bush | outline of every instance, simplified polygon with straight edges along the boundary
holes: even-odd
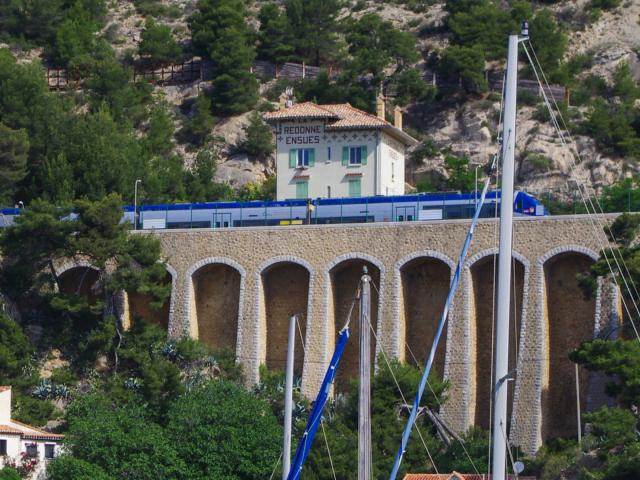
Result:
[[[259,479],[268,478],[271,473],[280,453],[280,442],[282,430],[266,403],[258,400],[241,386],[222,380],[211,382],[202,388],[179,398],[174,404],[169,416],[170,421],[166,430],[168,438],[178,455],[186,463],[182,473],[183,477],[196,479],[213,478],[228,478]]]
[[[545,172],[551,170],[553,165],[553,161],[548,157],[541,154],[532,153],[527,155],[526,159],[527,163],[531,166],[531,168],[537,171]]]
[[[241,147],[252,157],[263,158],[273,153],[275,149],[273,138],[273,133],[271,127],[265,124],[258,112],[253,112],[250,116],[248,125],[242,128],[246,135],[246,139]]]
[[[591,0],[588,5],[588,8],[594,10],[592,9],[608,10],[616,8],[621,4],[621,0]]]
[[[51,461],[47,467],[48,480],[111,480],[112,477],[108,476],[99,466],[71,456],[65,455]],[[1,475],[0,480],[2,480]]]
[[[478,46],[470,47],[452,45],[443,50],[438,65],[438,72],[447,77],[461,77],[464,89],[468,92],[481,92],[487,90],[488,87],[484,72],[485,63],[483,50]]]
[[[427,102],[433,100],[436,94],[436,89],[428,84],[417,70],[410,68],[402,71],[398,77],[398,89],[396,101],[397,104],[403,106],[411,102]]]
[[[179,61],[182,53],[182,50],[172,35],[171,28],[166,25],[156,24],[153,20],[148,19],[144,29],[141,33],[141,41],[139,45],[139,54],[152,64],[156,65],[161,64],[174,63]]]

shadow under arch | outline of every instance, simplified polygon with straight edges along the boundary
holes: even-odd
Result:
[[[542,417],[541,422],[541,437],[543,441],[555,437],[576,435],[578,426],[577,419],[575,364],[568,359],[568,354],[583,342],[593,339],[598,319],[597,303],[600,295],[599,291],[595,298],[585,298],[575,275],[581,273],[586,273],[597,259],[597,254],[584,248],[568,246],[548,252],[539,262],[542,291],[543,335],[545,347],[545,371],[549,373],[542,385],[540,400]],[[586,407],[590,376],[587,370],[580,366],[578,377],[580,385],[579,393],[581,404]]]
[[[368,273],[376,287],[371,287],[371,326],[376,333],[371,335],[371,359],[374,363],[377,350],[377,343],[375,338],[379,331],[378,321],[382,294],[384,275],[384,269],[380,261],[366,254],[353,253],[338,257],[328,265],[326,270],[329,282],[327,310],[334,333],[333,345],[345,323],[363,272],[363,267],[367,267]],[[335,380],[336,391],[347,391],[351,379],[357,376],[359,369],[359,305],[356,300],[351,316],[350,331],[350,338],[345,349]]]
[[[234,352],[237,359],[241,338],[239,333],[242,322],[242,305],[244,289],[245,272],[243,268],[233,260],[220,257],[212,257],[200,261],[191,267],[187,273],[187,281],[185,298],[187,322],[185,322],[188,334],[197,339],[214,350],[229,350]]]
[[[437,252],[426,251],[414,253],[400,260],[396,265],[396,284],[399,291],[397,297],[400,322],[404,327],[403,345],[405,361],[422,368],[432,345],[445,304],[455,266],[452,260]],[[444,377],[447,345],[447,328],[446,326],[436,353],[434,367],[440,377]]]
[[[497,314],[497,285],[498,249],[492,248],[475,255],[466,264],[470,277],[470,293],[469,297],[471,318],[473,323],[472,329],[475,333],[472,358],[475,364],[475,403],[474,424],[485,429],[490,429],[491,401],[494,379],[492,375],[495,359],[493,358],[495,329],[494,319]],[[527,259],[517,252],[513,252],[512,259],[510,295],[510,303],[508,372],[516,371],[520,355],[523,324],[528,308],[528,297],[527,293],[530,265]],[[507,419],[511,419],[514,408],[515,387],[518,380],[517,373],[513,373],[508,385]]]
[[[311,286],[314,274],[313,269],[309,263],[302,259],[290,256],[281,256],[270,259],[259,267],[256,273],[257,296],[259,321],[259,330],[258,335],[266,340],[265,344],[264,363],[269,369],[284,369],[286,365],[286,356],[288,341],[289,318],[295,314],[299,314],[298,323],[295,335],[295,346],[294,372],[298,375],[302,375],[303,371],[307,341],[307,330],[311,301]]]

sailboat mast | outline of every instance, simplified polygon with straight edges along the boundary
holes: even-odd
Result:
[[[514,173],[516,133],[516,105],[517,89],[518,35],[509,35],[504,107],[504,118],[502,140],[502,161],[500,221],[500,238],[498,277],[497,321],[496,332],[494,396],[493,404],[494,408],[492,432],[493,438],[492,464],[493,468],[493,480],[504,480],[506,476],[507,422],[507,385],[509,342],[511,266],[512,262],[512,238],[514,191]]]

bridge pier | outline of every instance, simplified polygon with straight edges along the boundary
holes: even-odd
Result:
[[[316,394],[334,347],[337,331],[344,323],[344,303],[355,289],[341,268],[365,262],[379,272],[375,352],[412,362],[407,345],[424,353],[429,345],[444,284],[448,283],[469,224],[467,220],[457,221],[346,225],[243,228],[222,230],[168,230],[151,233],[159,237],[166,260],[175,269],[168,335],[175,337],[188,334],[209,343],[223,339],[243,366],[248,385],[258,382],[260,364],[278,365],[278,355],[286,346],[277,344],[279,320],[270,317],[304,306],[303,277],[308,279],[304,330],[305,350],[301,348],[302,392],[311,398]],[[516,219],[514,227],[514,258],[521,267],[516,287],[518,328],[511,346],[516,370],[512,396],[511,437],[525,452],[534,453],[548,434],[544,427],[554,420],[553,385],[572,380],[552,371],[556,362],[586,338],[592,338],[618,319],[618,292],[605,283],[593,303],[576,304],[577,316],[562,340],[557,333],[559,313],[547,307],[549,288],[564,290],[575,297],[574,274],[565,269],[576,261],[562,264],[555,261],[563,255],[574,255],[586,269],[600,249],[588,218],[579,216]],[[491,365],[486,352],[492,349],[486,329],[491,327],[490,319],[480,320],[479,314],[486,314],[486,304],[479,310],[473,275],[477,263],[496,252],[495,222],[483,219],[478,226],[442,344],[439,360],[444,378],[450,382],[449,397],[441,413],[456,431],[464,431],[481,418],[487,402],[480,398],[478,380],[490,377]],[[198,282],[205,282],[208,302],[216,295],[227,313],[234,309],[234,322],[203,324],[199,318]],[[240,281],[223,283],[219,278],[223,268],[205,278],[201,269],[222,265]],[[585,386],[594,409],[598,397],[594,376],[586,379],[592,384]],[[487,271],[475,281],[477,288],[487,288]],[[346,373],[358,358],[346,357],[341,367]],[[561,269],[555,273],[549,268],[553,262]],[[268,273],[280,268],[277,278]]]

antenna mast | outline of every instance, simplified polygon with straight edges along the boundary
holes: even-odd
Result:
[[[505,82],[504,119],[502,137],[502,163],[500,221],[500,240],[498,274],[497,323],[496,334],[494,400],[494,409],[492,431],[493,450],[492,454],[493,480],[506,480],[507,422],[507,395],[510,307],[510,301],[514,191],[514,183],[516,132],[516,111],[518,54],[518,45],[521,38],[517,35],[509,35],[507,69]],[[522,32],[524,39],[528,34],[528,25],[523,21]]]

